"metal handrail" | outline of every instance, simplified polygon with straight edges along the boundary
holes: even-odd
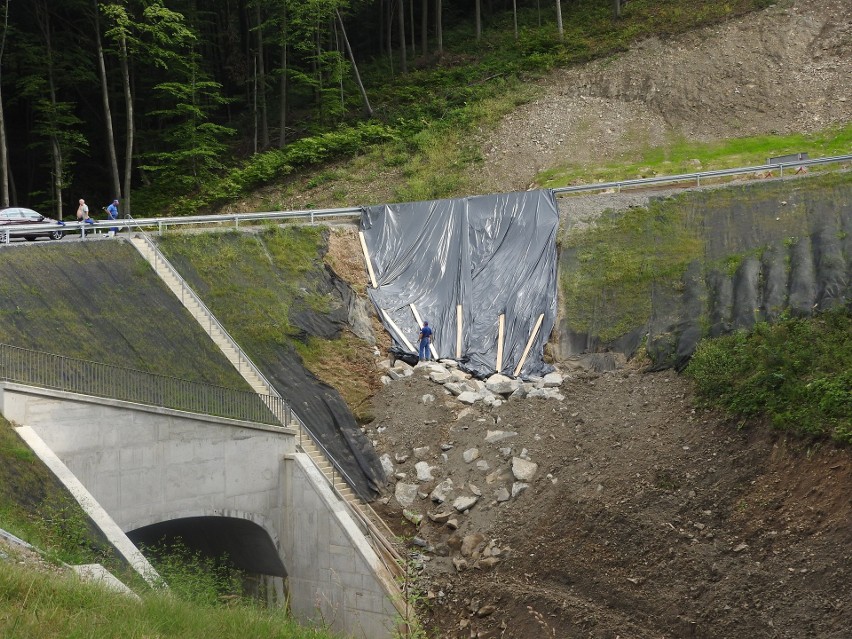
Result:
[[[0,379],[51,389],[133,402],[142,404],[278,426],[288,407],[280,397],[260,395],[254,392],[215,385],[109,364],[76,358],[4,344],[0,344]]]
[[[181,302],[186,303],[182,295],[188,295],[202,310],[208,321],[209,327],[215,326],[229,343],[237,351],[238,369],[242,373],[241,365],[246,365],[261,381],[267,390],[267,395],[277,397],[286,402],[283,398],[216,317],[159,249],[151,237],[143,232],[142,237],[153,254],[157,263],[163,265],[173,276],[180,285],[181,289]],[[288,419],[286,426],[290,426],[290,420],[295,421],[299,424],[300,430],[305,432],[316,446],[320,449],[335,469],[349,484],[355,486],[354,482],[326,448],[290,406],[287,413]],[[303,447],[300,434],[299,446]]]
[[[687,181],[696,181],[699,186],[701,179],[738,175],[778,169],[782,178],[784,167],[801,167],[839,162],[852,161],[852,154],[774,164],[767,164],[756,166],[735,168],[656,177],[572,186],[560,187],[551,189],[554,194],[573,193],[604,190],[615,188],[619,190],[626,187],[639,186]]]
[[[298,425],[299,438],[297,444],[299,449],[305,452],[301,433],[306,433],[312,442],[332,465],[333,471],[332,477],[328,482],[332,490],[342,498],[335,484],[334,472],[338,473],[351,487],[356,484],[331,453],[321,442],[263,374],[214,315],[161,251],[151,237],[143,230],[140,234],[153,254],[156,262],[162,264],[174,277],[181,287],[181,302],[184,303],[183,294],[188,294],[194,302],[198,304],[208,319],[210,325],[215,325],[237,353],[239,367],[244,363],[261,381],[268,391],[267,396],[278,398],[287,408],[285,415],[287,419],[286,427],[294,420]],[[384,562],[392,574],[397,574],[402,560],[390,543],[386,542],[382,534],[370,520],[357,508],[351,506],[346,499],[342,499],[352,513],[372,534],[381,546],[390,556],[391,562]],[[315,467],[317,463],[308,455]],[[388,527],[388,533],[393,534]]]

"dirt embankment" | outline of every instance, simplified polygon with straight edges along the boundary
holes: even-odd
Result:
[[[484,164],[477,168],[480,192],[522,190],[532,185],[538,172],[558,164],[606,163],[679,138],[706,142],[750,135],[804,133],[852,121],[852,4],[843,0],[784,1],[764,11],[667,40],[649,39],[622,55],[555,72],[541,81],[541,96],[511,114],[483,140]]]
[[[424,590],[423,621],[440,637],[596,637],[654,637],[785,638],[845,636],[851,623],[852,567],[852,465],[848,451],[825,444],[811,445],[778,437],[759,424],[743,431],[719,415],[695,408],[690,382],[672,372],[645,374],[635,366],[601,375],[576,370],[559,389],[566,399],[512,399],[497,408],[463,406],[417,369],[411,377],[389,383],[374,399],[375,420],[367,430],[381,452],[394,461],[385,517],[409,542],[410,557],[422,570],[420,584]],[[420,525],[409,524],[395,494],[397,483],[417,485],[417,494],[405,511]],[[538,466],[533,478],[521,483],[513,475],[519,457]],[[435,503],[433,490],[449,478],[453,489],[444,504]],[[482,495],[466,513],[453,508],[455,498]],[[426,464],[432,479],[418,480]]]
[[[498,407],[464,406],[419,372],[384,386],[374,399],[374,419],[366,433],[393,464],[385,510],[387,521],[409,540],[410,557],[422,568],[423,622],[439,637],[754,638],[846,637],[852,624],[852,528],[852,461],[848,450],[782,438],[760,423],[742,429],[722,416],[696,408],[690,383],[673,372],[646,373],[634,362],[625,369],[602,374],[571,370],[560,390],[566,399],[514,399]],[[852,4],[835,0],[782,2],[764,12],[668,41],[650,40],[621,56],[553,74],[542,82],[542,96],[512,114],[484,141],[485,165],[478,168],[480,193],[528,188],[540,170],[565,162],[603,162],[678,137],[706,141],[746,135],[813,131],[852,120]],[[513,471],[515,457],[538,465],[532,480],[519,482]],[[433,491],[450,478],[454,490],[442,505],[433,500]],[[417,486],[405,510],[396,496],[398,483]],[[452,507],[457,496],[472,498],[481,495],[465,513]],[[495,440],[495,431],[515,434]]]

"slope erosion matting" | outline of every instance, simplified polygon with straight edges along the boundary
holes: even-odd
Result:
[[[122,241],[67,241],[13,245],[0,249],[0,343],[227,387],[251,390],[216,346],[132,246]]]
[[[652,199],[648,206],[604,213],[592,227],[580,228],[572,224],[570,197],[559,206],[565,212],[560,260],[561,314],[555,349],[561,358],[585,352],[611,350],[631,355],[644,339],[656,368],[683,367],[701,337],[716,336],[738,329],[749,329],[758,321],[771,321],[785,314],[800,316],[849,303],[852,298],[852,173],[844,172],[814,177],[736,185]]]
[[[326,232],[315,227],[269,227],[257,232],[237,232],[169,235],[160,239],[161,249],[283,397],[287,399],[308,428],[343,467],[360,496],[369,499],[374,497],[383,481],[381,464],[370,442],[362,433],[352,412],[338,391],[320,380],[306,368],[302,355],[315,362],[331,355],[342,360],[348,358],[340,344],[355,337],[348,334],[350,312],[354,305],[354,292],[322,262],[328,246]],[[346,384],[345,377],[360,374],[342,361],[334,383]],[[373,347],[362,341],[360,350],[372,355]]]

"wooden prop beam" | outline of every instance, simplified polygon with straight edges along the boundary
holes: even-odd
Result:
[[[504,337],[505,321],[505,315],[501,314],[499,317],[498,328],[498,340],[497,349],[496,370],[498,373],[501,371],[503,362]]]
[[[463,324],[462,309],[462,305],[457,305],[457,329],[456,352],[456,358],[460,359],[462,355],[462,332]]]
[[[417,351],[406,337],[387,312],[382,308],[382,312],[386,320],[402,341],[407,348],[412,352],[417,352]]]
[[[377,284],[368,249],[366,243],[364,233],[361,231],[359,231],[359,237],[363,252],[371,283],[373,288],[377,288]]]
[[[538,319],[533,329],[522,355],[519,363],[514,373],[515,378],[519,375],[522,368],[528,355],[529,351],[543,321],[544,314],[541,314]]]
[[[414,304],[411,302],[410,307],[418,326],[422,327],[423,325],[422,319]],[[435,347],[432,340],[430,340],[430,351],[432,355],[433,359],[438,360],[439,358]],[[418,355],[419,353],[419,344],[418,346]],[[433,339],[434,337],[434,331],[433,333]]]

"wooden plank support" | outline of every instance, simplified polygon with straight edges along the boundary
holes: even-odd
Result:
[[[417,352],[417,349],[414,348],[411,343],[386,311],[382,308],[382,312],[387,322],[401,339],[405,346],[412,352]]]
[[[368,271],[371,283],[373,288],[377,288],[377,284],[368,249],[366,244],[365,237],[363,231],[359,231],[359,237]]]
[[[419,327],[422,327],[423,325],[422,319],[414,304],[411,302],[410,307],[413,314],[416,322]],[[432,340],[430,340],[430,351],[432,355],[433,359],[438,360],[439,358],[437,351]],[[434,340],[434,327],[433,329],[433,338]],[[418,345],[418,355],[419,353],[419,343]]]
[[[538,319],[533,329],[522,355],[519,363],[514,373],[515,378],[519,375],[522,368],[528,355],[529,351],[536,336],[543,321],[544,314],[541,314]]]
[[[505,315],[500,313],[498,325],[498,340],[497,349],[496,370],[498,373],[501,371],[503,362],[504,336],[505,324]]]
[[[460,359],[462,355],[462,332],[463,324],[462,309],[462,305],[457,305],[457,329],[456,352],[456,359]]]

